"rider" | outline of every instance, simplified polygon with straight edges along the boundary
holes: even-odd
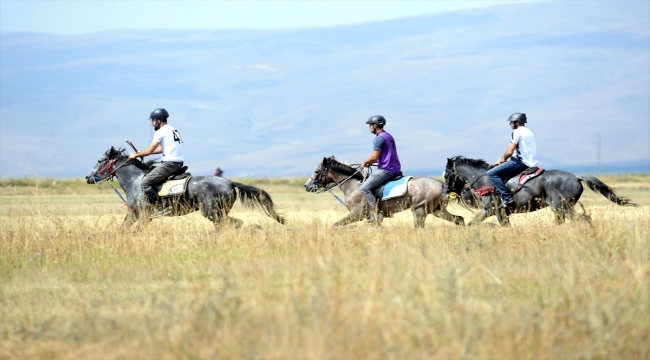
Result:
[[[146,199],[150,205],[155,205],[159,198],[157,192],[152,186],[162,182],[178,170],[183,166],[183,142],[178,130],[167,124],[167,120],[169,113],[163,108],[157,108],[151,112],[150,117],[152,125],[156,131],[149,147],[144,150],[130,154],[128,159],[133,159],[146,156],[153,154],[163,154],[162,163],[156,167],[143,178],[141,186],[143,192],[146,196]],[[158,212],[160,213],[162,209],[158,206]]]
[[[376,135],[373,144],[373,151],[369,158],[363,162],[360,166],[362,170],[376,162],[378,169],[369,176],[361,186],[360,190],[364,197],[367,201],[371,212],[370,222],[376,222],[384,214],[380,214],[375,207],[375,201],[374,190],[390,181],[397,174],[401,171],[401,167],[396,148],[395,140],[390,134],[383,130],[386,123],[385,118],[380,115],[376,115],[369,118],[367,122],[370,132]]]
[[[494,164],[490,165],[491,169],[487,171],[487,175],[500,195],[502,202],[501,207],[506,207],[513,214],[516,210],[515,202],[505,185],[504,181],[531,167],[537,166],[538,162],[535,141],[533,133],[529,129],[525,127],[527,120],[526,114],[522,113],[514,113],[508,119],[510,126],[514,131],[512,132],[510,144],[504,155],[499,158]]]

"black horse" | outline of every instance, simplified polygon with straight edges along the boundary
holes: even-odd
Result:
[[[238,228],[242,224],[241,220],[229,217],[228,215],[239,194],[241,203],[247,207],[256,207],[267,215],[280,223],[284,224],[284,218],[276,212],[271,196],[263,190],[258,188],[231,181],[225,178],[210,176],[197,176],[189,179],[186,190],[183,194],[167,199],[167,206],[170,211],[169,216],[178,216],[201,210],[203,216],[212,221],[217,229],[223,223],[234,223]],[[125,217],[122,227],[129,226],[139,218],[148,217],[144,200],[144,195],[141,189],[141,182],[146,172],[150,170],[150,166],[138,160],[129,160],[125,150],[111,147],[99,160],[86,177],[87,184],[94,184],[109,180],[116,176],[127,197],[128,205],[131,210]]]
[[[564,223],[566,218],[590,221],[589,216],[574,212],[574,206],[580,198],[583,191],[582,181],[593,191],[601,194],[618,205],[625,206],[638,206],[625,197],[617,196],[613,190],[597,178],[584,176],[580,177],[568,172],[560,170],[546,170],[540,175],[527,181],[514,195],[517,213],[535,211],[549,206],[553,211],[558,224]],[[460,194],[460,199],[464,205],[479,208],[479,202],[482,202],[483,208],[476,220],[479,222],[492,215],[496,215],[500,225],[509,225],[509,220],[505,211],[497,211],[500,197],[494,191],[485,193],[477,190],[488,187],[492,185],[486,174],[490,166],[485,161],[457,156],[448,159],[444,175],[448,195],[453,198]]]

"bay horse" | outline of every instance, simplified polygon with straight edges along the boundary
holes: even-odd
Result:
[[[597,178],[585,176],[578,176],[562,170],[546,170],[538,176],[529,180],[513,195],[518,213],[535,211],[546,207],[550,207],[558,224],[564,224],[565,219],[591,221],[587,215],[575,213],[574,207],[582,195],[583,189],[582,181],[593,191],[601,194],[611,201],[622,206],[638,206],[625,197],[619,196],[609,187]],[[503,211],[497,211],[500,198],[496,191],[489,192],[479,191],[491,186],[491,180],[486,176],[489,166],[485,161],[457,156],[452,158],[448,158],[444,174],[447,193],[453,198],[460,194],[460,201],[467,207],[479,208],[482,202],[482,212],[475,218],[476,222],[480,222],[492,215],[496,215],[499,222],[502,226],[507,226],[509,222],[508,215]]]
[[[188,180],[186,191],[182,194],[166,199],[166,205],[170,212],[168,216],[179,216],[200,210],[203,216],[212,222],[217,229],[223,224],[234,223],[236,227],[240,227],[243,222],[228,215],[238,196],[245,207],[258,209],[268,216],[281,224],[285,222],[284,217],[276,212],[272,197],[265,191],[255,187],[231,181],[222,177],[208,176],[193,176]],[[99,158],[96,165],[91,169],[86,178],[87,184],[96,184],[117,178],[120,185],[126,194],[127,204],[131,211],[127,214],[122,225],[123,228],[131,225],[139,218],[148,216],[145,204],[145,197],[141,188],[141,183],[146,172],[150,170],[150,166],[136,159],[129,160],[125,150],[121,148],[117,149],[112,147]]]
[[[334,226],[343,226],[366,218],[370,215],[367,203],[360,190],[360,185],[363,177],[359,170],[338,161],[333,156],[323,158],[322,163],[318,165],[313,174],[304,185],[306,191],[314,193],[322,191],[329,191],[334,187],[338,186],[345,195],[345,205],[349,212],[346,216],[334,223]],[[462,217],[453,215],[446,211],[446,200],[444,186],[442,182],[432,178],[424,177],[413,178],[408,182],[406,195],[378,202],[379,210],[383,212],[384,216],[391,217],[396,213],[411,208],[414,217],[415,227],[423,228],[428,214],[432,214],[439,218],[452,222],[457,225],[465,225]]]

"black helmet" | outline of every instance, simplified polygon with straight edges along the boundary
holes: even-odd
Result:
[[[514,121],[523,124],[527,123],[527,118],[525,113],[514,113],[508,118],[508,122],[510,122]]]
[[[380,115],[377,115],[370,117],[366,123],[367,124],[376,124],[382,127],[386,124],[386,121],[384,117]]]
[[[149,120],[151,120],[157,118],[158,118],[162,119],[166,121],[169,116],[169,113],[163,108],[157,108],[152,111]]]

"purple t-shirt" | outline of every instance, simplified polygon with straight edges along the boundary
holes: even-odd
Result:
[[[401,165],[397,153],[395,141],[393,137],[389,133],[382,131],[376,136],[374,143],[374,151],[381,151],[377,162],[378,168],[393,174],[395,174],[401,171]]]

